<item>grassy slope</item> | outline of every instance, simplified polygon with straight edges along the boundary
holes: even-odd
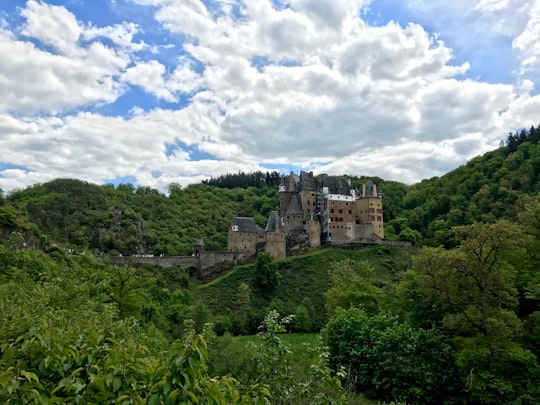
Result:
[[[274,294],[274,299],[282,300],[281,304],[291,313],[308,298],[313,307],[314,321],[320,324],[325,321],[324,294],[329,288],[330,279],[328,272],[333,263],[342,260],[367,260],[375,266],[375,282],[382,286],[395,281],[395,274],[407,260],[407,253],[401,250],[384,247],[374,247],[353,251],[330,249],[320,249],[302,256],[290,257],[281,261],[277,262],[281,280],[280,284]],[[201,286],[198,293],[211,311],[217,314],[226,314],[234,312],[235,296],[241,283],[247,283],[252,289],[252,308],[264,308],[268,303],[257,293],[257,289],[252,281],[254,272],[256,268],[254,264],[235,268],[232,272],[206,285]]]

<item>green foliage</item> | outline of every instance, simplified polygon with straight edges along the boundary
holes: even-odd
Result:
[[[270,254],[266,253],[262,253],[257,256],[256,267],[256,271],[254,277],[254,284],[258,287],[262,294],[267,297],[271,296],[278,286],[280,281],[280,275],[277,269],[277,266]]]
[[[110,297],[118,306],[119,317],[122,318],[131,313],[131,314],[138,310],[136,299],[137,297],[136,290],[143,288],[143,284],[144,282],[139,270],[130,266],[122,267],[113,266],[112,269],[113,278],[110,282],[109,291]]]
[[[35,239],[43,235],[47,240],[97,252],[126,255],[139,254],[189,255],[192,251],[192,240],[202,238],[208,250],[225,250],[227,245],[227,231],[233,216],[258,216],[263,226],[270,211],[278,209],[279,205],[277,186],[265,186],[261,188],[227,189],[206,185],[192,185],[183,189],[171,184],[169,197],[149,187],[137,188],[130,184],[122,184],[115,188],[110,185],[101,186],[72,179],[58,179],[48,183],[36,185],[9,195],[0,209],[0,228],[32,229]]]
[[[222,404],[268,403],[269,391],[261,385],[254,386],[240,394],[234,379],[229,377],[211,378],[206,374],[207,351],[204,338],[194,333],[188,333],[184,341],[173,346],[169,360],[164,364],[149,355],[148,350],[138,343],[100,334],[83,332],[76,335],[51,335],[39,333],[32,329],[13,340],[1,343],[0,402],[5,403],[99,403],[172,404],[189,403]]]
[[[268,403],[269,393],[267,387],[256,385],[240,388],[232,377],[213,378],[208,375],[205,339],[194,331],[195,321],[182,326],[182,342],[169,346],[162,333],[150,323],[145,324],[128,316],[127,306],[128,290],[148,299],[143,308],[153,308],[156,313],[150,319],[166,317],[165,309],[172,303],[187,304],[188,300],[180,290],[173,291],[160,289],[151,277],[142,282],[141,274],[132,273],[130,268],[118,268],[100,263],[90,257],[66,255],[61,250],[48,255],[38,251],[7,250],[0,246],[2,270],[0,281],[0,403],[150,403],[260,404]],[[124,304],[123,320],[120,316],[122,299]],[[134,310],[128,313],[133,316],[139,313]],[[121,292],[122,282],[127,291]],[[111,293],[115,298],[111,304]]]
[[[425,248],[413,259],[413,270],[401,292],[413,297],[420,297],[417,305],[409,308],[418,311],[416,315],[428,314],[436,322],[441,321],[452,335],[456,362],[470,399],[475,403],[496,404],[519,403],[534,403],[533,398],[538,398],[539,368],[538,359],[526,346],[534,347],[539,342],[534,335],[534,327],[527,330],[516,311],[525,297],[519,290],[525,291],[533,279],[530,272],[532,256],[526,255],[527,235],[523,235],[515,225],[506,221],[501,221],[491,224],[476,224],[458,227],[452,231],[460,242],[458,247],[452,250],[445,250],[441,248]],[[527,302],[529,306],[534,303],[534,299]]]
[[[312,324],[311,317],[307,308],[303,305],[301,305],[296,308],[294,315],[293,329],[297,332],[310,332],[312,329]]]
[[[519,146],[511,147],[513,140],[506,146],[473,159],[465,165],[442,176],[423,181],[409,187],[403,201],[401,217],[407,218],[410,229],[419,232],[425,239],[427,243],[433,246],[442,245],[448,247],[452,246],[452,241],[445,238],[445,232],[440,232],[455,226],[471,224],[476,221],[493,222],[499,219],[513,217],[512,206],[521,195],[534,195],[540,190],[539,176],[540,172],[540,145],[536,142],[532,142],[532,135],[521,137],[517,135],[511,139],[520,139]],[[528,131],[536,137],[537,129]],[[432,225],[437,220],[437,226]]]
[[[438,305],[446,310],[445,322],[448,327],[463,334],[473,334],[480,333],[487,336],[508,337],[520,330],[520,323],[513,311],[517,305],[517,291],[514,286],[516,271],[509,262],[510,254],[515,252],[519,242],[517,229],[510,222],[500,222],[495,224],[477,224],[465,227],[458,227],[453,230],[462,241],[458,248],[448,251],[438,248],[425,248],[414,260],[413,268],[420,277],[423,288]]]
[[[368,313],[373,314],[379,312],[379,301],[381,300],[382,294],[378,288],[373,285],[374,267],[368,261],[354,261],[351,260],[335,262],[332,266],[330,272],[331,288],[325,293],[326,301],[326,309],[330,317],[338,307],[346,308],[355,307],[361,308]]]
[[[373,284],[381,288],[388,288],[397,281],[397,274],[407,267],[410,253],[404,250],[381,247],[375,247],[355,251],[327,249],[318,250],[306,255],[292,257],[276,262],[280,276],[280,282],[273,294],[271,301],[259,293],[259,289],[254,283],[256,268],[255,264],[238,267],[232,272],[196,290],[197,299],[204,301],[215,315],[233,316],[232,327],[228,331],[234,334],[254,334],[269,309],[277,309],[281,313],[294,314],[299,306],[304,306],[308,311],[311,322],[311,331],[319,331],[328,320],[325,308],[325,294],[331,284],[329,269],[337,262],[351,260],[355,262],[367,261],[374,266]],[[243,283],[250,287],[251,292],[249,310],[240,312],[237,304],[239,286]],[[235,326],[237,314],[246,318],[246,329]]]
[[[255,188],[272,187],[277,188],[281,179],[280,173],[276,171],[263,173],[262,171],[250,172],[252,173],[239,172],[236,174],[228,174],[222,175],[216,178],[212,178],[208,180],[204,180],[203,184],[214,186],[221,188],[230,188],[228,189],[238,188],[257,187]]]
[[[210,341],[209,348],[209,372],[213,375],[233,375],[238,379],[240,386],[250,386],[255,381],[273,382],[274,386],[283,388],[277,393],[275,388],[269,385],[273,404],[324,404],[363,403],[355,400],[347,401],[347,397],[353,397],[343,390],[339,381],[327,366],[327,349],[323,346],[319,336],[314,334],[294,334],[280,333],[274,334],[274,338],[268,338],[273,332],[262,329],[258,335],[233,337],[228,334]],[[260,367],[259,363],[264,362],[268,358],[276,358],[277,367],[273,373],[269,370],[270,375],[262,378],[257,371]],[[278,315],[275,321],[282,322]],[[264,322],[269,321],[270,312]]]
[[[413,404],[452,402],[458,394],[460,388],[456,386],[457,375],[452,354],[452,349],[446,338],[434,330],[414,329],[398,322],[396,318],[382,313],[371,317],[359,308],[346,309],[338,308],[323,332],[325,344],[329,347],[329,359],[331,367],[335,370],[346,370],[345,385],[371,397],[386,401],[400,401]]]
[[[529,351],[518,344],[507,339],[496,341],[481,335],[472,337],[456,338],[457,356],[456,362],[465,377],[466,388],[470,398],[474,403],[487,404],[536,404],[539,397],[540,368],[536,357]]]

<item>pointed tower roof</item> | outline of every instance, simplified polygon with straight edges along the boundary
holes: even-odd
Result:
[[[271,211],[268,222],[266,227],[265,232],[284,232],[284,226],[280,219],[279,214],[277,211]]]
[[[297,194],[295,194],[291,199],[291,201],[286,212],[285,211],[285,215],[297,215],[302,214],[302,216],[304,212],[303,212],[300,200]]]
[[[379,187],[374,183],[372,179],[368,179],[364,184],[362,197],[380,197],[381,195]]]

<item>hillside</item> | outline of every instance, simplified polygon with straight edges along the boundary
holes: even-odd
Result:
[[[227,245],[227,231],[233,216],[253,216],[259,225],[264,225],[270,211],[278,206],[277,189],[273,188],[258,189],[253,187],[232,190],[203,185],[193,185],[184,189],[172,185],[168,196],[148,187],[135,187],[130,184],[100,186],[72,179],[58,179],[12,193],[0,204],[0,225],[7,234],[17,229],[24,233],[29,245],[39,248],[50,242],[58,243],[78,249],[88,249],[96,253],[124,254],[185,255],[191,254],[193,241],[202,237],[208,250],[225,250]]]
[[[274,309],[283,314],[294,314],[299,306],[303,305],[307,308],[312,322],[312,330],[318,330],[327,322],[327,315],[324,305],[325,300],[324,295],[331,285],[330,272],[333,263],[344,260],[369,261],[375,267],[374,283],[384,289],[397,282],[397,274],[400,270],[405,270],[410,260],[410,253],[401,250],[384,247],[376,247],[353,251],[329,249],[322,249],[301,256],[293,257],[277,262],[277,268],[282,280],[270,299],[265,298],[258,290],[254,282],[255,264],[238,267],[232,272],[217,280],[200,288],[197,293],[201,301],[205,303],[211,312],[218,315],[231,316],[237,315],[239,310],[237,297],[239,293],[239,287],[243,282],[250,287],[251,295],[248,311],[252,317],[251,326],[255,332],[265,313],[270,309]]]
[[[540,147],[538,143],[540,129],[532,129],[509,135],[506,145],[473,159],[466,164],[442,176],[424,180],[407,188],[407,192],[398,203],[394,202],[399,208],[393,212],[393,217],[387,220],[385,229],[387,237],[397,236],[401,235],[401,239],[416,242],[422,242],[435,246],[442,245],[449,246],[454,243],[448,239],[448,230],[454,226],[470,224],[477,221],[490,223],[503,218],[515,221],[516,217],[514,204],[522,197],[536,195],[540,190]]]

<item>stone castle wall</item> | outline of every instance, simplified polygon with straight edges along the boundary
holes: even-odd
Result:
[[[209,281],[217,276],[219,271],[229,269],[235,264],[235,256],[234,252],[203,251],[196,256],[153,256],[149,257],[141,256],[112,256],[108,258],[113,265],[122,266],[132,265],[133,266],[139,266],[148,265],[166,268],[171,267],[178,267],[187,270],[191,276],[195,277],[204,281]]]

